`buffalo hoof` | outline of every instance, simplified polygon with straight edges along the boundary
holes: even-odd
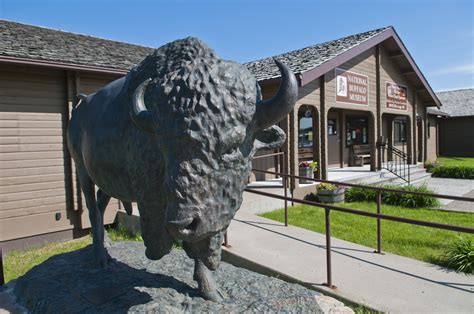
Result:
[[[211,291],[201,292],[202,297],[207,300],[215,302],[220,302],[224,301],[224,295],[218,290],[213,290]]]

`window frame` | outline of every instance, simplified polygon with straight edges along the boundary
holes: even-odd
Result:
[[[346,120],[345,141],[345,143],[346,147],[350,147],[354,145],[369,145],[370,143],[370,138],[369,140],[370,135],[369,128],[370,127],[369,118],[364,116],[365,117],[354,116],[352,117],[347,117]],[[366,133],[365,136],[366,140],[361,142],[362,143],[355,143],[353,139],[352,138],[352,132],[349,127],[352,120],[364,120],[365,125],[361,127],[366,129]],[[350,135],[351,141],[349,144],[349,140],[348,135]]]
[[[396,144],[402,144],[407,142],[407,122],[406,120],[398,119],[394,119],[393,124],[393,143]],[[394,125],[399,125],[398,130],[398,134],[396,133],[397,129]]]

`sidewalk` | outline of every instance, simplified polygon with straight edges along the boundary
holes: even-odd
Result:
[[[474,277],[447,271],[435,265],[387,253],[383,255],[373,253],[374,249],[332,238],[332,277],[337,289],[330,289],[322,285],[326,280],[326,255],[324,235],[292,226],[286,227],[279,223],[255,215],[242,208],[237,213],[228,230],[230,248],[224,248],[236,260],[243,258],[282,274],[312,285],[316,288],[385,312],[400,313],[428,312],[433,313],[474,313]]]

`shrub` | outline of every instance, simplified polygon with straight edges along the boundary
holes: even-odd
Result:
[[[434,160],[427,160],[424,164],[425,167],[427,172],[431,173],[435,167],[439,166],[440,165],[438,161]]]
[[[462,272],[472,274],[474,273],[474,243],[470,239],[459,237],[457,241],[453,242],[451,248],[447,251],[445,256],[447,263],[448,267],[456,270],[456,272]]]
[[[346,189],[346,191],[345,198],[347,202],[357,202],[364,201],[371,202],[376,201],[376,191],[371,189],[367,189],[355,187],[353,187]]]
[[[467,179],[474,179],[474,167],[464,166],[447,166],[441,165],[432,168],[431,171],[434,177],[450,178]]]
[[[382,198],[382,203],[386,204],[412,208],[432,208],[440,205],[439,201],[433,197],[422,196],[418,195],[406,194],[391,192],[382,192],[381,196]],[[371,202],[375,202],[377,193],[375,190],[354,187],[346,190],[346,201],[349,202],[364,201]],[[410,185],[406,186],[382,185],[383,188],[392,189],[415,192],[434,193],[424,185],[420,186],[414,186]]]
[[[322,183],[317,186],[317,190],[324,190],[333,191],[337,189],[337,186],[333,184],[327,183]]]

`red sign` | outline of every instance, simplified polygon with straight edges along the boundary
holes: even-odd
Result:
[[[394,109],[403,110],[407,110],[407,95],[408,91],[406,86],[400,85],[390,82],[386,82],[386,104],[387,108]]]
[[[368,76],[341,69],[335,68],[336,84],[336,100],[337,102],[353,104],[362,105],[368,105]]]

